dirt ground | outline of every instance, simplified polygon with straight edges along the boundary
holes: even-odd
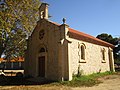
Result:
[[[111,75],[101,78],[98,79],[104,83],[99,83],[101,84],[97,85],[90,87],[75,87],[61,86],[52,86],[54,85],[51,86],[47,84],[48,85],[31,85],[27,86],[23,85],[15,86],[0,86],[0,90],[120,90],[120,74],[116,74],[118,75]]]
[[[79,87],[71,89],[74,90],[120,90],[120,75],[109,75],[111,76],[107,76],[103,78],[100,78],[100,81],[104,82],[100,84],[92,87],[85,87],[77,88]]]

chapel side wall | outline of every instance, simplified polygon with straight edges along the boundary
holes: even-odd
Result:
[[[71,67],[72,67],[71,71],[73,75],[77,74],[78,72],[78,67],[80,67],[79,71],[80,71],[81,74],[90,74],[100,72],[110,71],[109,62],[109,58],[108,54],[109,48],[107,47],[94,44],[88,42],[80,41],[75,39],[71,39],[72,43],[70,44],[70,48],[69,48],[71,52],[70,56],[71,60]],[[80,58],[78,54],[79,48],[78,50],[78,45],[84,43],[86,47],[85,52],[85,61],[87,62],[79,62]],[[102,62],[102,52],[100,51],[104,48],[105,50],[105,61],[107,62],[103,63]]]

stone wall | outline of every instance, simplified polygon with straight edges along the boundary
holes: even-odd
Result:
[[[90,74],[100,72],[110,71],[109,61],[109,57],[108,50],[109,52],[109,47],[102,46],[86,42],[82,41],[81,41],[74,39],[71,38],[71,42],[72,42],[69,46],[69,50],[71,53],[70,52],[69,58],[71,58],[71,66],[69,67],[73,67],[71,69],[71,74],[74,75],[78,73],[78,67],[80,72],[82,74]],[[80,56],[77,54],[79,54],[78,51],[79,53],[79,48],[78,48],[80,44],[84,44],[86,48],[85,51],[85,61],[81,60]],[[102,53],[102,49],[105,49],[105,60],[103,63]]]
[[[57,80],[62,79],[62,64],[61,60],[62,58],[63,60],[62,55],[66,55],[62,52],[64,51],[61,51],[61,47],[63,47],[63,44],[62,46],[60,40],[62,36],[61,37],[61,32],[60,27],[59,27],[53,23],[48,21],[44,19],[39,22],[38,23],[36,27],[28,41],[29,41],[28,44],[28,48],[26,57],[26,61],[27,65],[24,67],[26,67],[25,71],[27,72],[25,73],[34,77],[37,77],[38,75],[38,57],[41,56],[45,56],[45,78],[47,78],[53,80]],[[44,30],[45,31],[45,35],[44,35],[43,39],[40,40],[39,37],[39,32],[40,30]],[[40,48],[43,48],[41,47],[45,48],[46,52],[41,54],[39,52]]]

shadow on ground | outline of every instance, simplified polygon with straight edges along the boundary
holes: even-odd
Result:
[[[117,72],[120,72],[120,68],[115,68],[116,73]]]
[[[0,76],[0,86],[11,86],[15,85],[13,86],[24,85],[38,85],[49,84],[53,82],[54,81],[45,80],[47,79],[43,79],[37,78],[39,79],[35,78],[38,80],[36,80],[33,78],[28,78],[13,76]]]
[[[39,78],[28,78],[24,77],[12,76],[0,76],[0,86],[14,86],[25,85],[29,85],[27,86],[32,85],[41,85],[53,83],[55,81],[51,81],[43,78],[37,77]],[[120,75],[120,69],[118,69],[118,72],[116,74]],[[116,69],[116,71],[117,71],[117,70]]]

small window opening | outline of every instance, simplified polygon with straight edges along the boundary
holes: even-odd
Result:
[[[46,51],[45,50],[44,48],[43,48],[41,48],[39,52],[41,53]]]
[[[81,59],[85,60],[85,49],[83,45],[81,45]]]
[[[103,49],[102,52],[102,59],[105,60],[105,49]]]

